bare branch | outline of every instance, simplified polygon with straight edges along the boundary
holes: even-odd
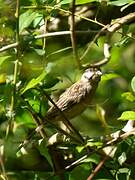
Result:
[[[116,31],[121,28],[122,25],[129,23],[133,21],[135,21],[135,12],[133,13],[131,13],[121,18],[115,20],[115,22],[110,25],[111,26],[107,28],[108,32],[112,33]]]
[[[58,36],[71,35],[71,31],[58,31],[56,32],[52,32],[39,35],[38,35],[33,38],[37,39],[40,39],[50,37]],[[1,52],[14,48],[16,48],[18,45],[17,41],[16,43],[11,44],[4,46],[1,48],[0,47],[0,52]],[[74,31],[78,34],[87,34],[94,33],[98,33],[99,31],[88,30],[86,31]],[[23,34],[21,35],[27,35],[27,33]]]
[[[5,46],[1,48],[0,47],[0,52],[2,52],[12,48],[16,48],[18,46],[18,42],[11,44]]]
[[[72,0],[72,6],[71,4],[72,8],[71,21],[70,25],[71,35],[71,40],[73,51],[74,58],[76,61],[79,69],[81,69],[81,64],[78,54],[76,42],[76,38],[75,25],[75,0]]]

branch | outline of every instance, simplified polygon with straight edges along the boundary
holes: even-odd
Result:
[[[75,0],[72,0],[72,5],[71,3],[72,8],[71,21],[70,25],[71,35],[71,41],[73,50],[73,54],[74,58],[76,61],[79,69],[81,69],[81,64],[78,54],[76,42],[76,38],[75,25]]]
[[[11,44],[5,46],[1,48],[0,47],[0,52],[6,51],[6,50],[17,47],[18,46],[18,42]]]
[[[87,179],[88,180],[92,180],[96,174],[97,174],[104,164],[105,162],[109,157],[110,156],[106,156],[102,159],[104,160],[101,160],[99,164],[98,164],[94,170]],[[110,153],[111,153],[111,152],[110,151]]]
[[[111,37],[113,34],[115,32],[122,27],[122,25],[129,23],[133,21],[135,21],[135,13],[131,13],[121,18],[115,20],[111,25],[107,25],[102,28],[100,32],[96,35],[92,42],[89,43],[88,47],[82,56],[81,59],[82,60],[86,55],[89,51],[93,44],[101,34],[102,33],[106,32],[107,34],[106,33],[107,37],[107,44],[111,38]],[[110,57],[109,55],[106,59],[106,55],[105,58],[97,63],[90,65],[93,67],[100,66],[105,64],[108,63],[108,62],[110,58]],[[105,46],[104,49],[105,50]],[[104,52],[105,55],[105,51]]]
[[[35,6],[24,6],[21,8],[28,9],[49,9],[54,10],[55,9],[60,11],[69,15],[72,15],[72,12],[68,10],[60,8],[58,5],[54,6],[50,6],[48,5],[46,6],[41,6],[43,7]],[[85,20],[93,23],[96,24],[101,25],[99,26],[104,27],[104,24],[101,23],[92,19],[86,17],[78,14],[74,14],[75,16]]]
[[[110,48],[110,47],[109,43],[104,43],[104,59],[103,59],[96,63],[92,64],[90,64],[90,67],[100,67],[108,63],[111,57]]]
[[[57,32],[52,32],[39,35],[38,35],[33,38],[37,39],[40,39],[49,37],[60,36],[71,35],[71,31],[59,31]],[[16,43],[11,44],[4,46],[1,48],[0,47],[0,52],[1,52],[14,48],[16,48],[18,45],[17,41]],[[94,33],[98,33],[99,31],[88,30],[86,31],[74,31],[78,34],[87,34]],[[27,33],[25,34],[21,34],[23,35],[27,35]]]
[[[107,28],[108,32],[112,33],[116,31],[121,28],[122,25],[129,23],[133,21],[135,21],[135,12],[133,13],[131,13],[121,18],[115,20],[115,22],[110,25],[111,26]]]
[[[74,127],[70,122],[65,115],[55,103],[50,97],[43,89],[42,91],[43,93],[46,97],[56,108],[60,113],[63,118],[63,123],[72,131],[78,136],[82,143],[84,143],[84,139],[83,138],[80,134]],[[48,122],[50,122],[49,119]]]

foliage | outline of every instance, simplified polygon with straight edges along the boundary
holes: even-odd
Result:
[[[113,0],[107,1],[89,0],[76,0],[75,5],[76,5],[75,22],[73,23],[71,18],[74,8],[72,0],[53,1],[55,0],[30,0],[26,1],[20,0],[0,0],[0,101],[0,163],[1,173],[0,178],[5,180],[10,179],[18,180],[19,179],[67,179],[71,180],[76,179],[116,179],[120,180],[127,179],[135,179],[135,165],[134,161],[135,149],[135,140],[134,135],[121,139],[117,139],[111,143],[113,133],[121,130],[125,125],[125,121],[131,120],[135,120],[134,104],[135,100],[135,63],[134,59],[135,51],[135,39],[134,35],[135,29],[135,18],[125,23],[110,35],[109,43],[111,47],[110,53],[111,57],[108,56],[107,63],[100,67],[103,73],[102,77],[97,90],[93,98],[92,105],[85,110],[82,114],[74,118],[71,122],[84,139],[84,142],[76,140],[79,136],[68,132],[66,138],[63,133],[55,134],[60,131],[56,124],[50,123],[45,124],[44,117],[50,106],[50,98],[55,99],[68,87],[78,80],[83,72],[85,66],[99,62],[105,58],[104,45],[108,40],[107,32],[101,30],[105,25],[113,23],[119,19],[134,12],[135,6],[135,1],[131,0]],[[76,37],[72,36],[68,29],[73,30],[72,23],[75,28]],[[83,57],[81,61],[82,68],[80,69],[76,54],[76,50],[79,58]],[[73,46],[72,39],[77,46]],[[44,129],[41,127],[44,122]],[[88,49],[88,51],[84,57],[83,56]],[[101,166],[98,170],[95,168]],[[107,152],[104,150],[108,148]]]

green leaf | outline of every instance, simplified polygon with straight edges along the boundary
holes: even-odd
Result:
[[[90,3],[91,2],[95,2],[99,0],[76,0],[76,5]],[[65,5],[63,4],[68,4],[72,2],[72,0],[63,0],[63,2],[62,0],[60,4]]]
[[[47,73],[43,83],[43,86],[45,89],[50,88],[57,84],[60,80],[55,76],[51,73],[48,73],[48,75]]]
[[[122,6],[129,3],[129,0],[116,0],[114,1],[110,1],[109,4],[117,6]]]
[[[131,120],[135,120],[135,112],[133,111],[126,111],[122,113],[122,115],[117,119],[120,120],[124,120],[122,121]]]
[[[83,151],[82,150],[86,147],[84,146],[77,146],[76,149],[79,153]]]
[[[2,65],[4,61],[11,57],[12,56],[1,56],[0,59],[0,67]]]
[[[112,79],[121,77],[117,74],[115,73],[111,73],[109,74],[104,74],[101,78],[102,81],[106,81]]]
[[[38,84],[45,78],[46,74],[46,73],[44,70],[43,73],[35,79],[34,77],[31,81],[30,80],[24,89],[22,90],[21,94],[22,94],[28,90],[32,88],[33,88]]]
[[[107,128],[108,126],[108,125],[105,118],[105,111],[101,106],[97,105],[96,108],[96,113],[103,126],[103,127]]]
[[[127,159],[126,153],[124,152],[123,151],[120,157],[119,155],[118,161],[121,166]]]
[[[24,124],[27,125],[27,128],[34,128],[35,126],[35,124],[34,123],[31,115],[30,112],[27,111],[27,110],[20,108],[17,115],[16,116],[16,122],[19,126],[19,124],[22,125]]]
[[[41,56],[43,56],[45,54],[45,50],[41,49],[34,49],[37,54]]]
[[[76,5],[89,3],[92,2],[96,2],[98,0],[76,0]]]
[[[135,101],[135,96],[130,92],[126,92],[122,94],[122,97],[127,99],[128,100],[132,102]]]
[[[37,12],[33,12],[30,10],[29,10],[24,13],[20,15],[19,24],[19,32],[21,33],[24,29],[28,27],[37,16],[38,15]]]
[[[6,79],[7,77],[5,73],[1,73],[3,74],[0,74],[0,84],[2,84],[6,83]]]
[[[134,76],[131,81],[131,86],[134,93],[135,91],[135,76]]]
[[[76,166],[78,167],[73,168],[73,169],[69,175],[69,180],[73,180],[77,179],[78,180],[83,180],[87,179],[88,175],[89,177],[90,167],[90,163],[83,163],[83,164]]]
[[[53,165],[50,154],[49,153],[47,146],[47,142],[44,141],[46,140],[40,140],[39,143],[39,147],[38,148],[41,154],[42,155],[46,158],[49,163],[52,168],[53,166]]]

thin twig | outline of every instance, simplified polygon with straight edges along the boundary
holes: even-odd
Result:
[[[40,35],[34,36],[34,39],[40,39],[50,37],[58,36],[71,35],[71,31],[56,31],[58,32],[54,32],[44,33]],[[15,48],[19,45],[18,44],[17,42],[15,43],[4,46],[0,48],[0,52],[3,52],[10,49]],[[88,31],[74,31],[78,34],[84,34],[97,33],[100,31],[96,30],[98,31],[94,30],[96,31],[90,30],[86,30]],[[27,33],[23,33],[25,34],[21,34],[23,35],[27,35]]]
[[[38,35],[33,38],[37,39],[40,39],[46,37],[60,36],[69,35],[71,35],[71,31],[59,31],[55,32],[51,32],[44,34]],[[95,30],[80,31],[78,31],[78,30],[74,32],[77,34],[84,34],[97,33],[99,32],[99,30],[95,31],[97,30],[93,31]]]
[[[0,52],[2,52],[12,48],[16,48],[18,45],[17,41],[16,43],[10,44],[5,46],[1,48],[0,47]]]
[[[72,7],[71,21],[70,25],[71,37],[71,41],[72,45],[73,53],[74,58],[77,64],[79,69],[81,69],[81,64],[78,53],[77,48],[76,39],[75,24],[75,0],[72,0],[71,9]]]
[[[109,43],[105,42],[107,43],[104,43],[104,58],[98,62],[96,63],[90,64],[89,68],[90,67],[100,67],[108,63],[111,57],[110,48],[110,47]]]
[[[57,126],[53,123],[46,119],[44,122],[42,121],[41,117],[39,117],[37,113],[34,111],[30,104],[26,101],[25,102],[25,98],[26,97],[22,96],[22,101],[25,103],[28,110],[31,114],[33,116],[34,120],[37,125],[37,128],[33,130],[27,138],[27,139],[24,140],[23,143],[20,144],[19,149],[20,149],[28,144],[29,142],[35,134],[35,133],[39,132],[41,136],[41,137],[46,138],[47,136],[47,135],[43,128],[46,123],[46,122],[50,124],[60,132],[64,134],[72,139],[77,142],[80,143],[80,141],[78,141],[78,139],[65,131],[59,127]]]
[[[131,13],[121,18],[115,20],[115,22],[110,25],[108,25],[104,26],[98,34],[94,37],[93,41],[89,43],[88,47],[80,59],[82,60],[86,55],[89,51],[93,44],[101,34],[102,33],[106,31],[108,31],[107,34],[108,38],[110,39],[113,33],[119,29],[120,29],[122,25],[126,24],[135,20],[135,13]],[[104,65],[106,62],[107,64],[108,58],[107,60],[106,59],[102,60]],[[102,64],[100,61],[99,64]]]
[[[92,46],[100,35],[106,30],[107,26],[106,26],[102,28],[99,33],[97,33],[93,40],[89,43],[87,48],[83,54],[80,59],[83,60],[81,59],[85,59],[84,58],[87,54]]]
[[[127,133],[122,134],[118,137],[113,139],[113,140],[108,141],[106,144],[107,146],[110,145],[115,144],[113,143],[117,144],[116,143],[121,141],[119,140],[124,140],[126,138],[131,135],[135,135],[135,128],[134,128],[129,132],[125,132]],[[104,164],[107,159],[109,158],[109,153],[110,155],[113,151],[115,147],[110,150],[110,151],[103,159],[97,166],[88,178],[87,180],[92,180],[95,175],[97,174]]]
[[[100,35],[104,32],[107,31],[111,33],[115,32],[116,31],[121,28],[121,26],[125,24],[135,20],[135,13],[131,13],[127,15],[118,19],[116,19],[113,23],[113,24],[105,26],[103,28],[104,31],[102,31],[102,28],[101,31],[99,32],[100,34]],[[55,36],[65,35],[69,35],[72,33],[69,31],[59,31],[61,32],[56,32],[48,33],[40,35],[35,36],[35,39],[39,39],[41,38]],[[0,47],[0,52],[2,52],[9,49],[17,47],[18,43],[16,42],[17,43],[10,44],[1,48]],[[76,31],[76,33],[96,33],[98,32],[97,31],[93,31],[90,30],[86,31]],[[97,35],[97,37],[95,37],[92,43],[96,42],[95,41],[99,36],[97,33]],[[83,58],[82,56],[81,59]],[[91,46],[90,44],[89,46]]]
[[[56,9],[69,15],[72,15],[72,12],[71,11],[60,8],[58,5],[51,7],[53,6],[46,5],[48,6],[37,7],[39,6],[24,6],[21,8],[28,9],[49,9],[53,10]],[[85,20],[93,23],[96,24],[101,25],[99,26],[104,27],[104,24],[101,23],[92,19],[86,17],[81,15],[75,14],[74,13],[75,16]]]
[[[37,126],[37,127],[41,125],[42,124],[42,120],[40,118],[37,114],[36,112],[35,114],[35,112],[32,108],[28,102],[29,101],[25,101],[25,102],[28,107],[27,109],[31,114]],[[47,136],[46,132],[45,132],[44,128],[43,128],[39,130],[39,132],[41,136],[41,137],[45,139]],[[23,98],[24,98],[24,97],[23,96]]]
[[[109,158],[109,156],[105,156],[103,159],[102,161],[101,159],[101,161],[90,175],[87,179],[87,180],[91,180],[95,177],[93,176],[97,176],[96,175],[102,167],[107,159]]]
[[[120,142],[125,139],[129,136],[131,135],[135,135],[135,128],[134,128],[129,132],[127,132],[122,134],[116,138],[114,138],[105,143],[102,147],[97,150],[92,150],[94,151],[89,152],[80,158],[69,165],[65,167],[65,171],[66,170],[70,169],[76,166],[91,155],[93,153],[97,153],[102,149],[111,145],[114,145]],[[111,154],[112,150],[113,152],[113,147],[110,152],[111,153],[106,154],[108,155]]]
[[[4,165],[3,158],[1,152],[0,153],[0,161],[1,171],[1,175],[2,175],[4,180],[8,180],[8,178],[6,174],[6,171]]]
[[[113,33],[122,27],[122,25],[129,23],[133,21],[135,21],[135,12],[133,13],[131,13],[121,18],[115,20],[115,22],[113,23],[107,28],[108,32]]]
[[[60,113],[63,118],[63,122],[71,131],[75,131],[73,132],[78,136],[82,143],[84,143],[84,139],[83,138],[80,134],[74,127],[70,122],[65,115],[59,108],[55,103],[50,97],[43,89],[42,91],[43,93],[47,98],[57,109]]]
[[[17,44],[16,51],[16,59],[14,63],[15,63],[14,68],[13,80],[12,85],[13,83],[13,88],[11,97],[10,112],[9,123],[6,134],[7,135],[10,133],[8,132],[12,132],[13,128],[13,123],[15,116],[15,106],[16,90],[17,76],[18,72],[18,68],[20,56],[20,50],[19,43],[20,39],[19,32],[19,17],[20,5],[20,1],[18,0],[16,2],[16,14],[15,12],[16,20],[16,40]]]

